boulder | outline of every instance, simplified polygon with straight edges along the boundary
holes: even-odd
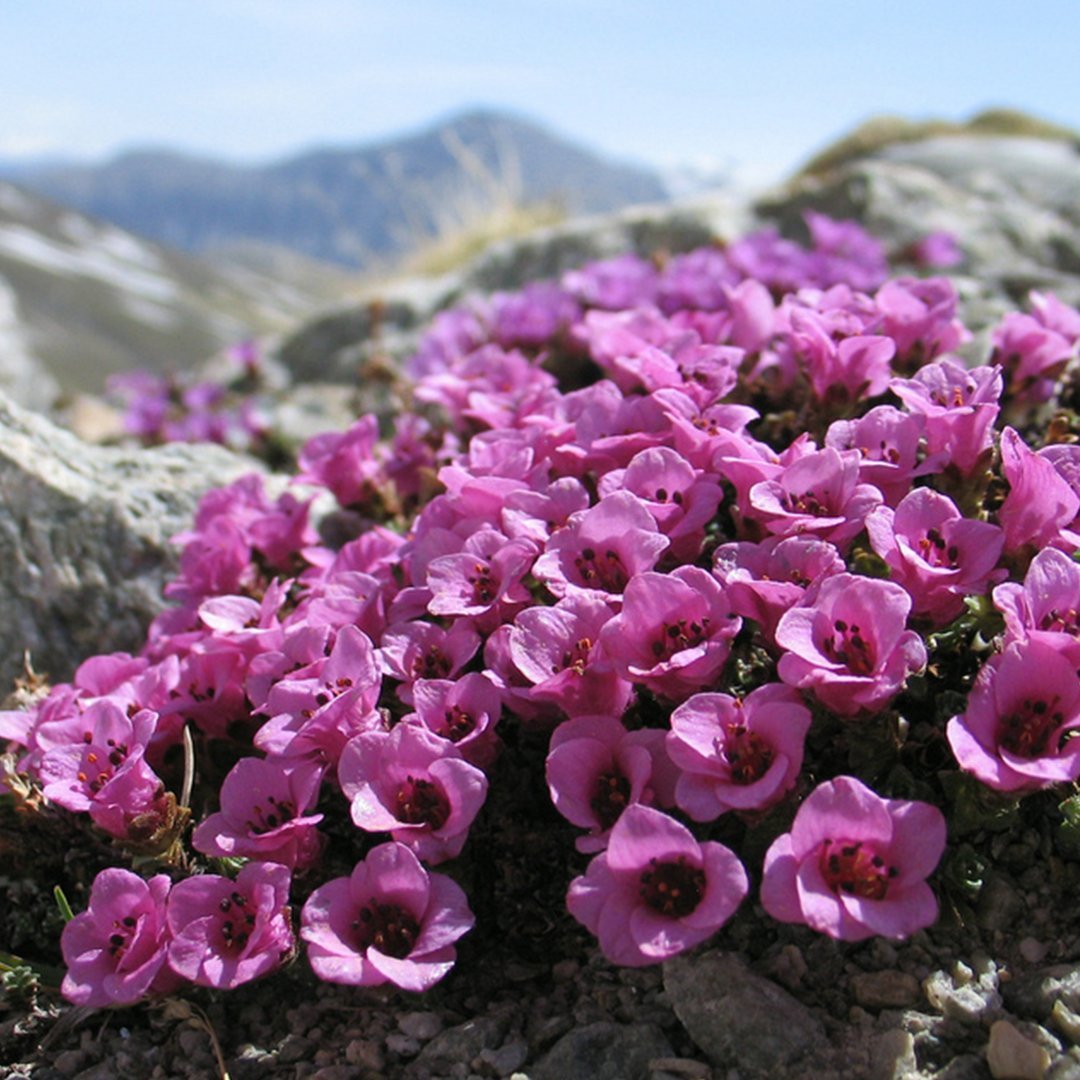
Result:
[[[97,653],[139,649],[149,622],[163,607],[162,586],[175,570],[177,552],[168,539],[190,523],[201,494],[260,467],[255,462],[215,446],[175,444],[151,451],[93,447],[0,395],[0,603],[5,614],[0,627],[0,686],[6,687],[22,669],[24,650],[29,651],[35,669],[57,680],[67,678],[84,658]]]

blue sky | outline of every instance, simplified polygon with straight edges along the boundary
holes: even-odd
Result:
[[[741,0],[380,0],[0,0],[0,157],[52,154],[99,157],[133,145],[156,144],[244,161],[270,160],[311,146],[360,143],[414,129],[461,108],[482,105],[512,108],[580,141],[620,157],[667,166],[736,167],[745,178],[778,175],[874,112],[961,118],[990,105],[1018,106],[1080,128],[1079,0]]]

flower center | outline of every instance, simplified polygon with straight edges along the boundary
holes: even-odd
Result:
[[[890,880],[897,876],[899,870],[886,864],[883,858],[859,842],[852,843],[843,841],[835,842],[827,838],[822,843],[820,858],[820,868],[825,881],[833,891],[875,900],[885,899]]]
[[[1061,698],[1055,694],[1052,701],[1025,699],[1019,708],[1000,722],[998,740],[1000,745],[1018,757],[1035,758],[1050,752],[1056,752],[1057,747],[1048,747],[1051,736],[1063,721],[1063,713],[1056,708]]]
[[[472,601],[474,605],[490,605],[497,597],[497,588],[493,578],[491,568],[487,563],[477,560],[473,566],[473,574],[467,575],[466,580],[472,587]]]
[[[735,784],[747,785],[755,782],[765,775],[774,757],[773,748],[759,735],[748,730],[745,723],[733,722],[725,725],[725,733],[720,754],[729,765],[731,778]]]
[[[1075,607],[1061,612],[1054,607],[1040,620],[1039,629],[1043,631],[1058,632],[1070,634],[1075,637],[1080,635],[1080,615]]]
[[[561,666],[553,665],[552,674],[558,674],[564,670],[571,670],[578,675],[583,675],[588,663],[588,658],[593,646],[592,640],[587,637],[582,637],[572,644],[570,648],[564,651]]]
[[[932,566],[956,569],[959,558],[959,551],[956,545],[948,545],[936,528],[932,528],[927,531],[926,536],[918,541],[919,552],[925,561]]]
[[[242,951],[247,944],[256,922],[256,916],[247,897],[237,891],[233,891],[230,895],[222,898],[218,906],[221,913],[220,932],[224,950],[235,953]]]
[[[699,620],[680,619],[674,623],[664,623],[663,633],[652,645],[652,652],[658,662],[669,659],[678,652],[698,646],[707,639],[710,620],[707,616]]]
[[[608,548],[601,556],[591,547],[585,547],[573,562],[585,586],[619,594],[624,591],[629,578],[618,552]]]
[[[476,725],[475,718],[465,711],[460,706],[454,705],[445,710],[444,721],[444,733],[446,738],[455,743],[460,741],[472,733]]]
[[[441,828],[446,822],[450,813],[449,801],[443,792],[434,782],[424,779],[416,779],[410,776],[400,787],[396,796],[396,815],[399,820],[407,824],[427,824],[434,830]]]
[[[414,659],[411,668],[414,679],[433,679],[444,678],[450,674],[451,665],[449,660],[437,645],[432,645]]]
[[[789,512],[819,517],[833,516],[832,512],[828,506],[820,500],[812,490],[800,493],[787,493],[781,503]]]
[[[860,627],[856,624],[848,625],[843,619],[837,619],[834,623],[834,634],[830,634],[823,643],[823,653],[837,663],[847,666],[852,674],[863,676],[871,674],[875,667],[875,658],[871,644],[862,637]]]
[[[411,914],[399,905],[373,902],[361,908],[352,924],[359,950],[363,951],[370,947],[374,947],[384,954],[399,959],[405,958],[412,950],[420,931],[419,923]]]
[[[119,962],[129,947],[137,926],[137,919],[132,916],[127,916],[120,920],[114,920],[113,932],[110,936],[108,948],[109,954]]]
[[[255,805],[252,809],[253,820],[245,821],[246,828],[254,835],[264,835],[286,824],[296,816],[296,809],[293,803],[287,800],[278,801],[273,795],[267,795],[266,800],[270,808],[266,810],[260,805]]]
[[[616,767],[597,776],[590,805],[604,831],[611,828],[618,819],[629,802],[631,786],[629,781]]]
[[[685,917],[695,910],[703,896],[706,880],[704,870],[687,864],[685,856],[679,856],[676,861],[658,863],[656,859],[650,859],[649,869],[641,875],[639,894],[647,906],[666,917],[679,918]]]

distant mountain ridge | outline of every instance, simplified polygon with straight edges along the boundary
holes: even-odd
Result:
[[[99,165],[47,165],[0,172],[50,198],[168,246],[199,254],[246,241],[283,247],[312,258],[356,268],[377,267],[511,205],[556,203],[570,215],[611,211],[631,204],[664,201],[668,194],[658,173],[642,167],[613,163],[522,118],[496,111],[473,111],[407,136],[358,147],[319,149],[267,165],[243,166],[161,150],[134,150]]]
[[[0,181],[0,388],[24,405],[47,409],[61,388],[100,392],[109,373],[137,367],[161,370],[186,368],[244,337],[281,331],[349,293],[355,284],[351,275],[276,249],[273,258],[207,260],[159,246],[112,225],[59,205],[18,186]]]

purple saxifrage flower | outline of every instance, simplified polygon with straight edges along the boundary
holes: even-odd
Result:
[[[462,889],[446,875],[428,873],[410,849],[396,841],[374,847],[347,878],[337,878],[316,889],[302,908],[300,936],[307,943],[309,960],[316,975],[327,981],[367,987],[388,983],[413,992],[425,991],[450,972],[457,954],[453,944],[473,927],[474,919]]]
[[[147,881],[124,869],[110,868],[100,872],[93,882],[87,910],[75,916],[65,925],[61,938],[61,948],[68,970],[61,987],[64,997],[74,1004],[91,1007],[132,1004],[150,992],[171,990],[176,980],[165,967],[168,937],[165,916],[165,904],[170,884],[167,874],[158,875]]]
[[[602,952],[611,962],[625,966],[642,966],[659,962],[705,941],[730,919],[748,891],[748,879],[740,862],[730,850],[715,841],[697,842],[688,829],[662,812],[637,804],[628,807],[613,827],[607,850],[593,859],[584,875],[573,880],[566,897],[569,912],[598,938]]]
[[[795,691],[779,684],[767,684],[740,699],[721,693],[696,694],[674,710],[666,743],[669,756],[681,771],[675,793],[677,805],[695,821],[711,821],[729,810],[755,811],[764,809],[781,799],[794,785],[802,765],[805,737],[811,723],[811,714]]]
[[[188,878],[174,885],[165,911],[171,936],[167,961],[174,972],[199,985],[227,990],[275,970],[295,949],[288,904],[291,871],[281,864],[253,862],[244,865],[235,880],[211,874]]]
[[[839,715],[850,717],[884,707],[900,690],[909,675],[926,665],[926,649],[918,633],[904,629],[912,601],[903,588],[893,583],[847,574],[838,574],[824,580],[812,603],[791,608],[780,620],[776,633],[777,645],[786,650],[777,667],[781,679],[790,686],[811,691],[822,704]]]
[[[876,935],[902,940],[937,920],[938,902],[925,879],[936,866],[945,848],[946,820],[937,808],[922,802],[883,799],[853,777],[841,776],[814,789],[800,807],[790,831],[777,838],[766,853],[760,897],[766,912],[779,921],[804,924],[840,940],[857,941]]]

